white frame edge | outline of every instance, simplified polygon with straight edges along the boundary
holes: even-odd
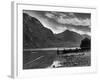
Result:
[[[18,58],[17,51],[18,53],[17,49],[18,51],[17,46],[18,42],[17,44],[17,37],[18,39],[17,34],[17,28],[16,30],[17,26],[16,20],[17,22],[16,18],[18,17],[16,17],[17,11],[16,13],[17,8],[16,4],[13,0],[11,3],[11,78],[15,78],[18,77]]]
[[[35,5],[39,6],[37,5],[42,6],[46,6],[59,7],[65,7],[78,8],[82,8],[91,9],[95,9],[96,11],[98,10],[94,7],[87,7],[89,8],[85,7],[79,7],[75,6],[77,7],[73,6],[74,7],[70,6],[63,6],[49,5],[43,5],[37,4],[33,4],[29,3],[31,4],[27,3],[29,4],[25,3],[13,2],[11,4],[11,77],[13,78],[17,78],[18,76],[18,30],[17,26],[18,28],[17,19],[18,15],[17,12],[18,8],[17,10],[18,4],[24,4],[31,5]],[[97,71],[96,68],[95,71]]]

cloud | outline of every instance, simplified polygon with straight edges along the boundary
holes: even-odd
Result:
[[[49,18],[53,18],[54,16],[54,15],[50,13],[46,13],[45,16]]]
[[[82,18],[84,19],[80,18],[81,16],[79,17],[78,18],[75,14],[71,12],[67,13],[59,12],[47,12],[49,13],[45,13],[45,16],[56,21],[57,23],[62,24],[68,24],[78,26],[76,25],[89,26],[91,25],[91,22],[89,18]]]
[[[59,23],[64,24],[69,24],[77,26],[78,25],[86,26],[90,26],[90,19],[79,19],[75,17],[76,18],[64,18],[60,16],[56,21]]]
[[[35,11],[27,10],[29,11],[25,11],[25,12],[34,17],[38,19],[44,26],[45,27],[51,29],[53,33],[59,34],[60,33],[65,32],[63,31],[68,30],[73,31],[82,35],[85,34],[90,35],[90,32],[91,28],[90,30],[91,26],[90,28],[91,24],[91,19],[90,15],[92,14],[86,13],[80,13],[66,12],[62,12],[48,11]]]
[[[44,21],[48,24],[44,26],[46,26],[54,32],[52,33],[58,34],[64,32],[65,30],[69,30],[77,33],[81,35],[85,34],[90,35],[90,28],[86,26],[82,27],[84,26],[78,26],[70,25],[66,25],[58,24],[51,20],[46,19],[46,21]]]
[[[86,34],[90,36],[91,35],[90,32],[85,32],[81,30],[76,29],[72,28],[74,29],[69,29],[69,30],[77,33],[81,35],[82,35]]]

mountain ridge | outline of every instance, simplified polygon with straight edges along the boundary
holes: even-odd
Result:
[[[78,47],[80,46],[80,42],[83,38],[81,35],[75,32],[67,30],[63,32],[58,34],[54,34],[51,30],[43,26],[43,25],[39,20],[34,17],[29,16],[27,13],[23,13],[23,45],[24,49],[29,48],[42,48],[57,47]]]

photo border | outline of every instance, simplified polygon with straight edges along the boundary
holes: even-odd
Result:
[[[83,67],[70,67],[64,68],[48,69],[35,69],[27,70],[23,70],[23,65],[22,67],[23,63],[23,48],[22,44],[23,44],[22,40],[24,39],[22,39],[23,33],[23,24],[21,23],[23,23],[22,19],[23,21],[22,10],[24,9],[33,10],[32,6],[33,7],[35,7],[34,9],[37,10],[36,8],[37,6],[39,11],[40,8],[40,12],[41,11],[45,10],[44,7],[48,10],[45,11],[50,11],[51,8],[51,11],[60,11],[65,12],[61,10],[69,9],[65,11],[69,12],[67,11],[71,12],[71,10],[76,12],[81,12],[83,11],[85,13],[89,13],[90,11],[91,15],[91,24],[93,28],[96,26],[96,8],[79,7],[68,6],[64,6],[50,5],[44,5],[34,4],[20,3],[12,2],[12,22],[11,20],[12,28],[12,52],[11,57],[12,59],[11,64],[12,62],[11,67],[12,65],[11,70],[11,75],[13,78],[30,77],[35,76],[33,77],[47,76],[62,75],[70,74],[75,73],[87,73],[96,72],[96,64],[97,66],[96,61],[97,63],[96,58],[96,53],[94,56],[95,51],[93,46],[94,44],[94,37],[90,38],[93,39],[91,43],[92,43],[91,57],[91,61],[93,66]],[[93,31],[93,29],[91,29],[91,34]],[[49,10],[46,8],[49,7]],[[95,35],[94,33],[93,36]]]

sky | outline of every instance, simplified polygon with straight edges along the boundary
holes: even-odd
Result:
[[[54,34],[58,34],[64,32],[66,30],[74,31],[75,32],[80,34],[81,35],[85,34],[90,35],[92,34],[90,34],[91,32],[91,14],[89,13],[83,13],[69,12],[62,12],[48,11],[41,11],[27,10],[23,10],[23,12],[28,14],[33,17],[37,18],[44,26],[45,27],[51,29]]]

